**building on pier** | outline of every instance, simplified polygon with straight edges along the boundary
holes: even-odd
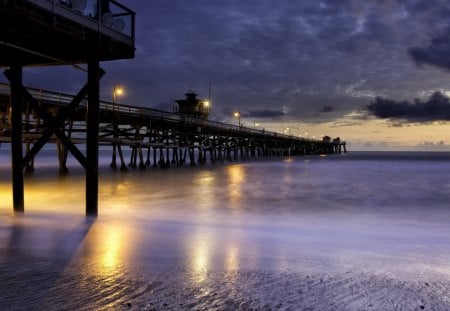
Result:
[[[190,118],[202,120],[208,120],[210,113],[210,99],[197,99],[197,94],[192,91],[190,91],[184,95],[187,97],[185,99],[175,100],[178,106],[174,106],[173,111],[178,114],[184,119],[190,119]]]

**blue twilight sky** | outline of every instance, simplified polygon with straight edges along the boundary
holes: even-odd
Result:
[[[119,100],[123,103],[172,110],[173,100],[183,98],[186,91],[193,90],[203,97],[208,97],[208,84],[212,85],[213,119],[233,123],[233,111],[240,109],[244,125],[253,126],[255,121],[263,128],[282,132],[288,126],[292,134],[304,136],[306,132],[317,139],[322,134],[344,137],[354,149],[403,149],[450,150],[450,135],[447,122],[450,118],[450,104],[446,96],[450,93],[450,2],[441,0],[229,0],[120,0],[137,13],[136,59],[103,63],[106,74],[102,81],[102,99],[111,99],[113,83],[118,82],[125,86],[126,94]],[[24,77],[28,85],[70,92],[76,92],[85,75],[67,67],[48,69],[28,69]]]

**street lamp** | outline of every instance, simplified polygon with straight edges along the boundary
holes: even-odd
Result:
[[[119,83],[114,83],[113,88],[113,111],[115,108],[116,100],[116,96],[120,96],[123,95],[124,92],[123,89]]]
[[[238,119],[238,124],[240,128],[241,126],[241,121],[240,116],[241,118],[240,110],[239,110],[235,112],[234,113],[234,117],[237,117]]]
[[[210,107],[211,103],[210,100],[207,99],[202,101],[201,111],[204,115],[204,118],[207,119],[209,115],[210,111]]]
[[[254,124],[254,128],[256,131],[256,127],[260,125],[259,124],[255,119]]]

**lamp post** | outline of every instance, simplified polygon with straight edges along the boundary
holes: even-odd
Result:
[[[238,119],[238,126],[241,127],[241,118],[240,120],[241,116],[240,111],[239,109],[238,111],[234,112],[234,117],[237,117]]]
[[[260,125],[259,124],[255,119],[254,124],[254,130],[256,130],[256,127]]]
[[[205,99],[207,100],[203,100],[202,103],[201,110],[202,108],[203,117],[204,119],[208,119],[210,113],[210,109],[211,103],[209,99]]]
[[[114,83],[113,88],[113,110],[115,110],[116,106],[116,96],[119,96],[123,94],[123,89],[120,85],[119,83]]]

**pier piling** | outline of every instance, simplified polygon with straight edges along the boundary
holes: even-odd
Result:
[[[20,88],[22,84],[22,65],[15,64],[10,66],[10,70],[5,72],[5,75],[10,79],[11,83],[10,90],[11,88],[11,137],[12,171],[13,204],[13,208],[15,212],[24,212],[24,188],[23,165],[22,158],[23,160],[22,125],[22,113],[23,99]]]
[[[100,63],[98,57],[94,56],[88,63],[88,98],[86,130],[86,161],[90,164],[86,171],[86,215],[91,216],[97,216],[98,212],[98,161],[99,127],[99,110],[100,98],[99,94],[100,90]]]

